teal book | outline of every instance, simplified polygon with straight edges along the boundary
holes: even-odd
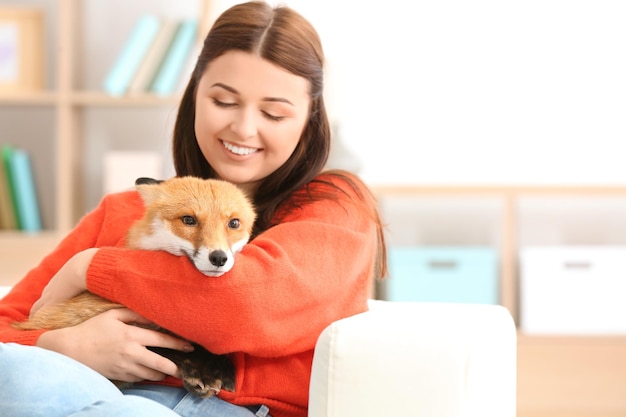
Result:
[[[106,92],[112,95],[119,96],[125,94],[136,73],[159,31],[161,24],[161,20],[157,17],[153,15],[145,15],[140,17],[132,31],[130,36],[120,52],[114,64],[105,78],[103,87]]]
[[[149,91],[150,86],[156,75],[177,31],[179,25],[179,21],[170,19],[164,19],[159,31],[132,80],[128,88],[128,93],[144,93]]]
[[[27,232],[36,232],[42,229],[41,219],[35,185],[30,158],[27,152],[21,149],[13,149],[9,165],[11,181],[13,182],[13,187],[15,194],[15,205],[18,216],[20,229]]]
[[[189,19],[183,21],[180,25],[150,88],[150,91],[159,95],[170,95],[176,92],[183,69],[187,62],[190,53],[196,41],[197,36],[198,24],[197,20],[193,19]]]

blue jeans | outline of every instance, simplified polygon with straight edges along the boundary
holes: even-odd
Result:
[[[180,388],[155,385],[137,385],[121,391],[106,378],[84,365],[66,356],[40,348],[9,343],[0,343],[0,408],[2,417],[179,417],[242,417],[267,416],[267,407],[261,406],[252,411],[247,408],[233,405],[216,397],[201,399]]]

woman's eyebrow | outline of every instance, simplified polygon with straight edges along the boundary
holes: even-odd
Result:
[[[288,104],[292,106],[293,106],[293,103],[292,103],[288,100],[286,98],[274,97],[265,97],[264,96],[263,101],[274,102],[279,102]]]
[[[228,91],[233,94],[237,95],[241,94],[234,88],[230,86],[220,82],[218,82],[213,84],[212,83],[211,87],[217,87],[222,88]],[[285,98],[277,97],[265,97],[264,96],[263,101],[274,102],[279,102],[288,104],[292,106],[294,106],[292,102]]]
[[[212,84],[211,87],[219,87],[224,89],[234,94],[239,95],[239,92],[235,89],[232,87],[227,85],[220,82],[219,82]]]

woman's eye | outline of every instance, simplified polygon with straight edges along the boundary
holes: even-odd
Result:
[[[229,220],[228,224],[228,228],[233,229],[238,229],[240,226],[240,220],[236,218]]]
[[[188,226],[194,226],[197,224],[197,220],[195,217],[187,215],[185,215],[181,217],[181,221],[184,222],[182,223]]]
[[[228,102],[221,101],[215,98],[213,98],[213,102],[216,106],[220,107],[227,108],[231,107],[236,106],[236,103]]]
[[[284,119],[286,117],[282,116],[276,116],[264,111],[263,113],[267,119],[274,121],[280,121]]]

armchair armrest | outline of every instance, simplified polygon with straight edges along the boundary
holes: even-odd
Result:
[[[514,417],[516,412],[516,328],[511,316],[504,307],[491,305],[399,302],[370,300],[370,311],[332,323],[320,336],[315,349],[310,390],[309,417],[379,416]]]

